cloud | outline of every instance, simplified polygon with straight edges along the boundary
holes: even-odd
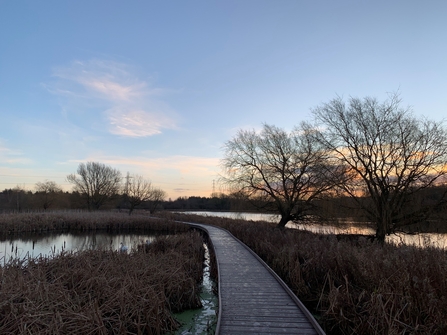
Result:
[[[89,157],[84,161],[98,161],[115,166],[117,165],[126,168],[131,168],[130,170],[134,171],[136,170],[147,171],[151,173],[169,171],[175,170],[178,176],[205,176],[216,176],[216,170],[219,166],[220,158],[208,157],[186,156],[178,155],[163,157],[150,157],[146,156],[130,157],[121,157],[107,156],[96,153]]]
[[[127,110],[120,107],[116,107],[106,111],[105,113],[110,123],[110,131],[112,134],[131,137],[142,137],[160,134],[162,128],[174,127],[172,121],[161,113],[153,112],[147,112],[143,110]]]
[[[53,84],[42,84],[50,93],[64,98],[67,104],[83,105],[86,110],[97,109],[108,123],[107,129],[114,135],[130,137],[143,137],[156,135],[161,133],[163,129],[176,128],[175,113],[159,98],[167,91],[161,88],[153,87],[146,81],[139,79],[129,65],[117,62],[96,59],[88,61],[75,61],[69,66],[55,68],[53,74],[56,80]]]
[[[0,162],[4,164],[28,164],[32,162],[29,158],[23,157],[23,153],[19,151],[15,151],[6,147],[0,141]]]
[[[181,193],[190,192],[191,190],[187,188],[175,188],[172,190],[178,193]]]
[[[65,89],[59,87],[54,92],[65,94],[73,94],[73,91],[78,91],[83,93],[86,97],[103,99],[113,101],[128,101],[133,98],[137,98],[146,94],[145,90],[147,83],[136,78],[130,71],[130,67],[125,64],[111,61],[97,60],[91,60],[86,62],[74,61],[69,67],[58,67],[54,69],[53,76],[62,80],[62,83]]]

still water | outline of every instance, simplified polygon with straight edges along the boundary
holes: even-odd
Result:
[[[122,244],[127,247],[129,251],[133,248],[136,248],[137,244],[145,243],[147,240],[151,242],[156,238],[156,234],[137,235],[139,234],[119,234],[97,233],[86,233],[80,234],[66,233],[62,234],[58,233],[53,233],[49,234],[22,234],[0,242],[0,258],[1,264],[12,258],[24,259],[29,257],[33,258],[43,256],[55,256],[59,254],[63,251],[71,251],[76,252],[91,249],[107,249],[118,250]]]
[[[292,222],[287,223],[286,227],[296,229],[301,229],[323,234],[353,234],[374,235],[375,231],[371,228],[365,226],[354,222],[346,221],[345,223],[338,225],[321,224],[317,223],[296,224]],[[430,246],[440,248],[447,248],[447,234],[439,233],[402,234],[398,233],[386,237],[386,241],[391,243],[400,244],[413,245],[423,247]],[[189,211],[184,213],[207,216],[226,217],[236,219],[241,219],[249,221],[256,221],[279,222],[281,216],[274,214],[251,213],[239,212],[222,212],[200,211]]]
[[[218,303],[218,298],[215,293],[216,284],[210,277],[210,254],[207,246],[205,244],[205,252],[204,273],[200,296],[202,307],[201,309],[190,310],[180,313],[174,315],[178,321],[182,324],[180,329],[175,333],[179,335],[197,335],[214,334],[217,325]]]
[[[122,244],[130,250],[136,249],[138,244],[151,242],[161,233],[147,234],[120,234],[98,233],[84,233],[80,234],[70,233],[51,233],[46,235],[34,234],[22,234],[0,242],[0,267],[7,263],[11,258],[25,260],[30,257],[34,258],[39,257],[51,257],[56,256],[63,251],[71,251],[75,252],[94,249],[103,249],[120,250]],[[209,272],[210,260],[209,252],[205,244],[206,256],[203,280],[201,288],[200,297],[203,307],[199,309],[190,310],[174,315],[183,326],[175,333],[180,335],[195,334],[207,334],[214,333],[217,321],[218,299],[214,292],[215,283],[210,278]]]

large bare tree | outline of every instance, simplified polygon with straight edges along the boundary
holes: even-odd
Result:
[[[376,238],[383,242],[386,236],[401,229],[403,226],[427,219],[432,210],[446,201],[444,193],[436,203],[429,203],[417,196],[425,189],[443,181],[447,171],[447,133],[442,123],[417,118],[413,116],[411,109],[400,107],[401,101],[397,94],[391,94],[389,99],[381,103],[377,99],[368,97],[361,99],[352,97],[346,104],[340,96],[313,109],[313,114],[320,123],[321,135],[318,140],[334,153],[336,159],[349,166],[354,178],[348,183],[343,183],[343,191],[350,195],[376,226]]]
[[[304,219],[313,205],[313,201],[333,188],[340,180],[343,175],[341,168],[330,162],[328,151],[317,142],[312,135],[313,131],[302,124],[300,128],[296,128],[291,132],[269,125],[264,125],[262,131],[258,133],[254,130],[240,130],[234,138],[225,144],[225,153],[222,162],[224,173],[220,181],[229,186],[231,191],[246,195],[250,199],[272,212],[280,214],[281,218],[277,227],[283,227],[290,221],[299,221]]]
[[[52,181],[45,180],[44,182],[37,182],[35,185],[36,194],[38,197],[39,201],[42,206],[44,210],[46,210],[53,204],[55,199],[56,199],[58,193],[62,192],[62,189],[58,186],[56,182]]]
[[[126,199],[129,204],[129,216],[136,207],[144,202],[149,202],[150,208],[150,212],[153,213],[156,209],[159,203],[166,197],[166,193],[162,190],[155,187],[152,184],[149,180],[144,179],[144,177],[139,175],[135,175],[131,176],[128,176],[128,181],[126,185],[125,194]]]
[[[102,163],[94,162],[88,162],[86,163],[80,163],[77,170],[77,174],[71,174],[67,176],[67,180],[74,185],[74,191],[79,192],[85,199],[88,209],[98,209],[110,198],[118,194],[120,190],[121,176],[120,171],[113,168]]]

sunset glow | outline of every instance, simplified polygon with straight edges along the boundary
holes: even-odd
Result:
[[[26,0],[21,2],[3,1],[0,6],[0,189],[20,187],[32,191],[37,181],[53,180],[65,190],[72,190],[65,176],[75,172],[79,163],[90,161],[105,163],[122,171],[142,175],[174,199],[180,196],[210,196],[219,177],[223,146],[240,129],[260,129],[265,122],[291,131],[299,122],[310,119],[310,109],[336,95],[386,97],[388,92],[399,90],[403,102],[411,106],[417,115],[436,120],[445,119],[447,102],[445,91],[447,48],[445,42],[447,2],[435,1],[430,4],[404,1],[361,2],[352,0],[311,2],[295,1],[249,1],[147,2],[130,3],[117,1],[71,2],[41,2]]]

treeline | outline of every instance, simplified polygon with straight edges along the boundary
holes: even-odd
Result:
[[[0,211],[18,211],[43,210],[66,210],[75,209],[88,210],[88,206],[84,196],[80,193],[75,191],[71,192],[58,191],[50,192],[34,192],[17,187],[6,189],[0,192]],[[232,195],[216,194],[209,197],[192,196],[188,197],[180,197],[174,200],[163,200],[158,203],[155,210],[195,210],[218,211],[253,211],[255,209],[250,202]],[[130,205],[125,194],[115,194],[105,201],[100,210],[107,210],[115,209],[124,211],[130,209]],[[154,209],[154,203],[149,200],[141,203],[134,209],[147,210]]]
[[[174,200],[163,200],[156,203],[150,200],[142,202],[134,208],[138,210],[155,211],[167,210],[172,211],[234,211],[276,213],[270,210],[269,203],[265,203],[265,207],[263,210],[262,199],[257,201],[234,194],[215,193],[208,197],[195,196],[179,197]],[[88,210],[88,206],[83,195],[77,191],[65,192],[60,190],[48,192],[30,191],[18,187],[6,189],[0,192],[0,211],[6,212],[15,211],[68,210]],[[342,221],[349,219],[357,222],[368,221],[367,217],[352,198],[345,196],[335,196],[313,201],[313,208],[309,213],[308,217],[315,221],[315,217],[321,222],[338,220]],[[429,187],[419,194],[419,199],[415,199],[412,206],[417,207],[420,202],[429,203],[437,203],[447,190],[447,185]],[[130,206],[126,194],[118,193],[108,198],[102,206],[100,210],[109,210],[130,211]],[[438,222],[437,229],[446,230],[438,224],[443,221],[447,214],[447,206],[437,208],[431,217],[430,221],[424,221],[417,225],[417,230],[434,230],[428,227],[429,222],[433,223]],[[409,224],[409,231],[416,229]],[[365,203],[372,200],[364,197]]]

